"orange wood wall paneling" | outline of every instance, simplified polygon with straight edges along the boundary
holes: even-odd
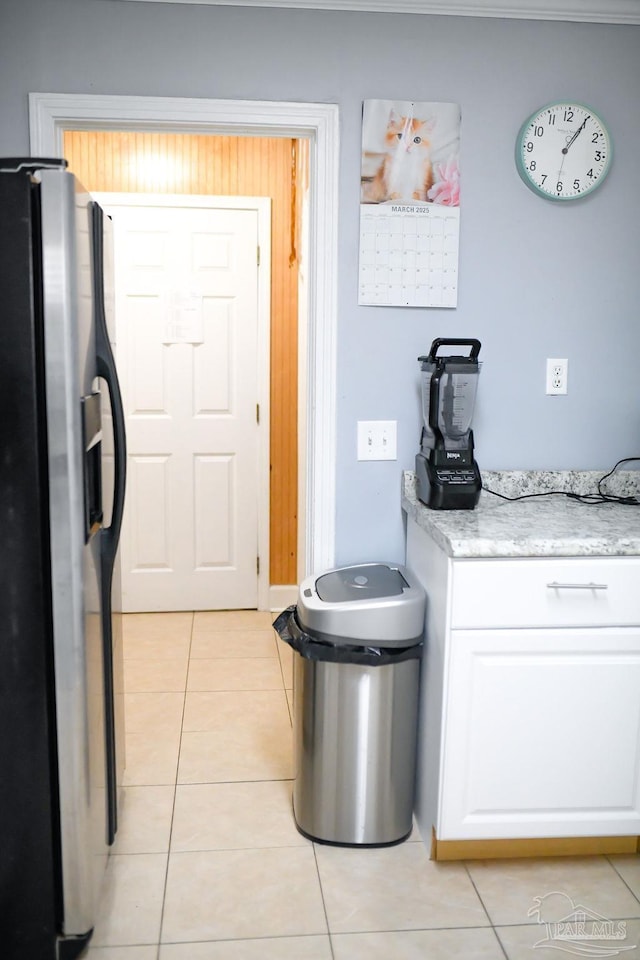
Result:
[[[271,584],[292,584],[297,582],[297,520],[298,484],[297,451],[298,232],[299,186],[307,172],[296,170],[300,163],[307,163],[308,151],[299,151],[297,141],[286,138],[238,137],[103,131],[65,131],[63,151],[71,169],[89,190],[107,192],[134,192],[254,196],[270,196],[272,203],[271,330],[271,406],[270,549],[269,568]]]

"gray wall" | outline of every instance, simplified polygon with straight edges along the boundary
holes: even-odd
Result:
[[[475,423],[477,455],[481,468],[605,469],[619,458],[640,453],[640,189],[637,182],[640,156],[640,27],[508,20],[135,3],[112,0],[23,0],[0,8],[0,155],[28,153],[28,91],[333,102],[339,104],[341,121],[338,368],[337,562],[404,557],[399,471],[412,468],[420,427],[417,358],[436,336],[479,336],[483,365]],[[462,105],[462,188],[459,300],[456,310],[357,307],[358,213],[361,105],[365,98],[457,101]],[[520,181],[514,165],[514,143],[520,124],[537,106],[570,97],[594,107],[610,126],[616,151],[612,172],[600,191],[576,204],[558,205],[536,198]],[[398,462],[357,463],[356,422],[359,418],[398,420]],[[569,357],[569,395],[561,399],[544,396],[545,357]]]

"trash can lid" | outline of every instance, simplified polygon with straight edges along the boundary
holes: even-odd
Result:
[[[347,567],[330,572],[318,578],[315,585],[318,597],[324,602],[339,603],[396,596],[400,596],[409,586],[398,569],[393,569],[383,564],[367,564],[367,565]]]
[[[353,643],[381,647],[408,646],[421,640],[425,623],[425,591],[409,568],[393,563],[378,562],[359,564],[312,574],[300,583],[296,609],[299,623],[303,630],[320,640],[334,644]]]

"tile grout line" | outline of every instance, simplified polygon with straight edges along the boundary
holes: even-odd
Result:
[[[619,878],[620,878],[634,898],[640,903],[640,898],[634,891],[627,882],[624,876],[620,872],[612,861],[610,856],[606,854],[605,858]],[[636,853],[636,858],[638,855]]]
[[[501,950],[506,960],[510,960],[509,955],[505,946],[500,936],[499,929],[492,925],[491,929],[493,930],[494,935]]]
[[[334,946],[330,928],[325,898],[323,886],[317,856],[316,843],[312,841],[311,843],[318,882],[322,903],[331,958],[335,960]],[[289,702],[289,698],[287,694],[286,681],[283,662],[280,653],[279,644],[277,647],[280,664],[282,683],[291,725],[293,729],[293,716],[292,707]],[[277,634],[274,629],[277,644],[281,642]],[[294,818],[293,808],[290,813]],[[295,769],[293,775],[295,779]]]
[[[274,628],[273,630],[276,644],[277,654],[280,666],[280,670],[286,702],[291,724],[293,728],[293,711],[292,704],[290,704],[288,695],[287,694],[287,679],[285,676],[285,669],[282,657],[280,644],[285,642],[280,639],[280,638]]]
[[[327,935],[329,942],[329,947],[332,960],[335,960],[333,940],[329,922],[323,887],[317,856],[316,843],[312,841],[312,847],[318,880],[327,931]]]
[[[192,612],[188,654],[183,697],[182,713],[180,723],[180,732],[178,753],[176,762],[172,809],[168,841],[166,866],[161,908],[156,960],[160,960],[160,954],[162,947],[162,938],[168,879],[176,801],[181,749],[188,683],[195,617],[196,613]]]
[[[506,960],[510,960],[505,947],[500,937],[496,926],[493,922],[491,917],[478,888],[469,869],[468,862],[464,860],[464,867],[468,877],[486,915],[495,938]]]

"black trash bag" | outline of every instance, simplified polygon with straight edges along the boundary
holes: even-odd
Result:
[[[292,605],[284,610],[272,624],[281,639],[307,660],[340,663],[348,663],[373,666],[380,666],[420,658],[423,646],[422,642],[401,648],[386,648],[358,645],[350,643],[340,644],[333,644],[314,637],[303,630],[299,624],[296,612],[296,606]]]

